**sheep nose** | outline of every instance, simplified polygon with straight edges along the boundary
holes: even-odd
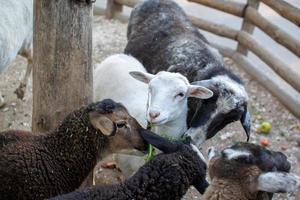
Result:
[[[160,114],[160,112],[158,111],[151,111],[150,110],[149,115],[151,119],[151,121],[157,118]]]

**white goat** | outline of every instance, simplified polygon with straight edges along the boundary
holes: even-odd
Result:
[[[32,43],[33,25],[33,0],[13,0],[9,1],[5,0],[0,0],[0,59],[0,73],[15,59],[18,54],[28,59],[28,64],[25,76],[21,82],[19,88],[15,92],[19,98],[23,98],[25,92],[27,81],[31,72],[32,66],[32,48],[31,41]],[[0,92],[0,107],[4,105],[4,100]]]
[[[129,113],[145,128],[147,125],[147,121],[155,125],[154,131],[159,134],[163,134],[174,139],[178,139],[187,129],[186,121],[187,113],[187,97],[191,96],[199,98],[210,98],[213,94],[211,91],[201,86],[194,86],[190,85],[187,79],[178,73],[164,72],[160,72],[155,75],[150,74],[146,72],[143,66],[139,61],[132,57],[124,54],[116,54],[105,59],[102,63],[97,65],[94,74],[94,89],[95,101],[97,101],[108,98],[112,99],[117,102],[121,102],[128,110]],[[125,177],[132,175],[138,168],[144,164],[144,158],[127,155],[118,154],[116,160]]]
[[[131,77],[129,74],[130,71],[137,71],[146,72],[142,64],[132,57],[122,54],[117,54],[111,56],[107,58],[101,63],[96,65],[94,75],[94,100],[97,101],[101,99],[109,98],[122,103],[126,107],[130,114],[132,116],[145,128],[147,125],[146,115],[147,93],[147,85],[140,82]]]
[[[132,116],[136,118],[141,125],[145,127],[148,121],[156,127],[155,132],[160,134],[163,133],[173,138],[178,139],[187,129],[186,120],[188,108],[187,103],[188,97],[194,97],[203,99],[210,98],[214,93],[205,87],[194,85],[190,85],[187,79],[182,75],[178,73],[164,72],[160,72],[155,75],[150,74],[146,72],[142,64],[133,57],[122,54],[118,54],[109,57],[99,65],[96,67],[94,79],[95,83],[94,88],[95,100],[98,101],[106,98],[110,98],[125,105]]]

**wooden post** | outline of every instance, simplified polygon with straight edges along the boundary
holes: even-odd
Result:
[[[122,12],[123,6],[124,5],[119,4],[114,0],[107,0],[106,14],[105,15],[107,19],[111,19],[114,18],[115,14],[119,12],[119,13]]]
[[[34,51],[33,74],[33,107],[32,128],[34,133],[48,131],[56,127],[57,125],[67,114],[81,106],[87,104],[92,100],[93,84],[92,80],[93,76],[92,61],[92,6],[89,0],[35,0],[34,13],[34,28],[33,47]]]
[[[246,32],[250,34],[250,36],[253,32],[255,27],[250,21],[245,18],[244,19],[242,25],[241,30]],[[248,6],[253,7],[253,8],[258,9],[259,3],[259,1],[255,0],[248,0],[247,3],[245,10],[246,10]],[[238,43],[237,50],[240,53],[244,55],[247,55],[248,53],[247,47],[246,49],[242,44]]]

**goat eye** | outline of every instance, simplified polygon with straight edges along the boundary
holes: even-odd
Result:
[[[126,127],[126,122],[120,122],[116,123],[117,128],[122,128]]]
[[[184,97],[184,93],[183,92],[181,92],[179,93],[174,97]]]

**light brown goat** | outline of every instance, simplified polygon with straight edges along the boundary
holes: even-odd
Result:
[[[289,173],[290,165],[285,156],[281,153],[267,150],[257,145],[245,143],[240,143],[225,149],[220,153],[215,148],[210,148],[209,153],[209,168],[208,172],[212,182],[201,199],[206,200],[261,200],[263,195],[265,199],[272,199],[272,195],[269,195],[265,192],[272,193],[292,193],[300,186],[300,178],[293,174]]]

